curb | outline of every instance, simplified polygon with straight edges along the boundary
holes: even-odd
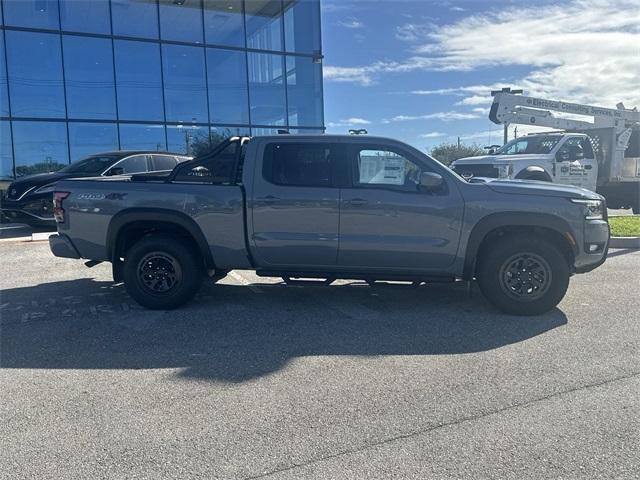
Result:
[[[15,239],[25,237],[31,237],[32,233],[32,229],[28,226],[23,224],[7,223],[0,225],[0,239]]]
[[[609,248],[639,249],[640,249],[640,237],[610,237]]]

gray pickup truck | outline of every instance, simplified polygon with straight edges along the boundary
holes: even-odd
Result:
[[[284,135],[250,138],[234,136],[209,153],[179,165],[169,174],[59,181],[54,194],[54,212],[59,231],[49,239],[54,256],[89,259],[88,266],[104,261],[112,262],[114,282],[123,281],[127,292],[141,305],[154,309],[176,308],[192,298],[207,275],[219,279],[233,269],[253,269],[258,275],[297,278],[388,280],[419,282],[446,282],[477,280],[484,295],[503,312],[526,315],[539,314],[556,306],[565,295],[571,274],[589,272],[605,261],[610,236],[603,197],[584,189],[541,182],[489,179],[467,181],[427,155],[401,142],[380,137],[320,135]]]

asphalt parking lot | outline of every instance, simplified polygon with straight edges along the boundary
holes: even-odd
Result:
[[[604,266],[590,274],[573,277],[568,294],[559,308],[541,317],[521,318],[496,313],[476,291],[470,300],[463,285],[410,287],[393,285],[372,288],[356,282],[327,287],[293,287],[280,285],[278,279],[259,279],[250,272],[235,271],[219,285],[206,285],[195,302],[176,312],[143,311],[128,298],[121,285],[112,285],[107,264],[88,269],[81,262],[51,257],[46,242],[2,242],[2,264],[0,310],[0,470],[2,478],[239,478],[299,479],[314,478],[639,478],[640,458],[640,251],[613,250]]]

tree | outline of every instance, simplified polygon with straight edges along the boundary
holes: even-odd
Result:
[[[443,143],[431,149],[430,155],[445,165],[449,165],[454,161],[461,158],[483,155],[485,152],[482,148],[477,145],[460,145],[453,143]]]

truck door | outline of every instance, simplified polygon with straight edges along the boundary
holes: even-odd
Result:
[[[426,159],[416,158],[409,152],[391,147],[362,144],[350,146],[349,157],[351,176],[351,186],[341,189],[340,222],[340,241],[338,263],[340,267],[365,267],[373,269],[403,269],[409,271],[441,269],[453,263],[457,251],[463,213],[463,199],[451,179],[445,179],[445,183],[436,191],[430,192],[419,186],[419,180],[422,172],[437,171]]]
[[[329,143],[284,140],[270,143],[265,146],[261,169],[259,161],[254,173],[253,198],[251,205],[252,226],[251,241],[260,264],[286,268],[308,267],[313,268],[331,267],[336,265],[338,245],[339,203],[339,189],[332,186],[331,169],[339,147]]]
[[[597,178],[597,163],[591,143],[588,137],[569,137],[559,148],[556,154],[554,170],[554,182],[564,184],[577,186],[595,191]]]

